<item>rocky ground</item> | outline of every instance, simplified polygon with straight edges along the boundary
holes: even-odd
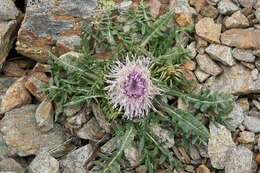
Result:
[[[43,173],[41,172],[55,172],[75,173],[91,172],[96,169],[92,161],[98,156],[95,156],[101,145],[100,151],[104,153],[110,153],[120,146],[121,142],[109,137],[110,129],[96,111],[93,117],[88,108],[80,105],[68,108],[62,112],[69,118],[65,121],[53,123],[55,107],[40,90],[43,83],[47,84],[50,78],[50,73],[47,64],[49,51],[58,56],[78,55],[77,51],[81,48],[81,31],[80,27],[86,20],[103,1],[91,0],[15,0],[0,0],[0,67],[1,71],[0,82],[0,171]],[[168,131],[154,128],[159,134],[163,134],[168,139],[166,145],[171,146],[173,152],[185,165],[182,171],[173,170],[173,173],[186,173],[190,172],[203,173],[260,173],[260,74],[260,0],[150,0],[145,2],[150,4],[150,11],[155,18],[163,14],[168,9],[175,9],[174,19],[178,26],[192,25],[196,26],[192,39],[183,34],[180,35],[180,41],[182,45],[190,50],[192,54],[192,59],[185,62],[183,74],[189,79],[196,82],[198,88],[206,86],[212,89],[229,93],[238,96],[233,111],[230,115],[232,125],[236,127],[235,132],[231,132],[222,126],[218,128],[211,123],[210,132],[211,136],[208,142],[208,146],[199,148],[191,147],[187,153],[182,146],[174,146]],[[135,167],[138,163],[138,152],[135,146],[130,145],[124,152],[125,158],[130,166]],[[138,6],[138,0],[115,2],[120,7],[134,7]],[[140,165],[134,169],[124,172],[134,172],[141,173],[146,172],[145,165]],[[178,107],[182,107],[180,100]]]

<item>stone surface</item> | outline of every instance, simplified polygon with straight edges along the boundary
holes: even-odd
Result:
[[[83,124],[87,121],[86,117],[86,113],[85,111],[81,111],[75,115],[71,117],[67,117],[65,125],[65,127],[71,131],[73,134],[74,129],[78,129],[82,127]]]
[[[243,62],[245,61],[240,61],[240,63],[246,67],[251,70],[255,69],[255,65],[253,63]]]
[[[31,163],[29,166],[28,171],[29,169],[29,173],[60,173],[59,168],[59,162],[54,158],[47,152],[42,152],[44,153],[39,153]]]
[[[6,113],[4,117],[0,123],[0,131],[3,135],[3,138],[7,145],[10,153],[18,154],[20,156],[26,156],[39,153],[43,151],[48,152],[54,157],[58,157],[63,156],[66,152],[72,148],[72,146],[66,143],[65,133],[63,128],[61,126],[57,125],[51,130],[48,133],[42,134],[36,122],[35,116],[35,112],[37,108],[37,105],[26,105],[22,107],[14,109]]]
[[[226,15],[232,14],[234,12],[240,9],[239,8],[239,7],[230,0],[221,0],[218,4],[218,9],[219,13]]]
[[[195,62],[191,60],[185,59],[182,65],[182,67],[188,70],[191,70],[192,71],[196,69],[196,62]]]
[[[67,117],[71,117],[77,113],[81,110],[82,106],[83,105],[79,104],[77,105],[65,107],[63,111]]]
[[[49,79],[45,73],[39,72],[31,72],[27,77],[27,79],[25,83],[25,87],[29,90],[31,94],[35,96],[37,100],[42,101],[46,98],[46,97],[45,93],[39,91],[42,87],[44,85],[48,85]]]
[[[150,127],[151,133],[158,138],[159,141],[164,143],[164,147],[166,148],[170,148],[174,146],[175,142],[174,140],[174,136],[169,134],[171,134],[171,132],[169,130],[161,128],[158,124],[151,124]]]
[[[5,173],[9,172],[7,173],[11,172],[20,173],[24,173],[24,168],[17,162],[13,159],[11,158],[6,158],[8,159],[1,160],[0,163],[0,171],[8,171]]]
[[[233,57],[240,61],[251,62],[255,62],[255,57],[252,52],[253,51],[249,50],[236,48],[232,50],[232,53]]]
[[[184,0],[172,0],[169,5],[170,9],[173,9],[174,11],[174,17],[179,26],[183,27],[187,25],[193,25],[193,15],[196,13],[194,9],[189,6],[188,1]]]
[[[225,45],[234,47],[247,49],[250,48],[260,49],[260,30],[256,29],[230,29],[221,34],[221,40],[222,44],[226,44]]]
[[[258,59],[255,61],[255,65],[258,70],[260,70],[260,59]]]
[[[16,20],[19,15],[19,12],[15,5],[15,3],[11,1],[7,0],[1,0],[0,9],[0,20],[4,21],[15,20]]]
[[[227,153],[227,155],[225,165],[225,172],[230,173],[251,173],[251,169],[253,153],[248,149],[247,148],[242,146],[237,146],[239,147],[232,147]]]
[[[233,13],[231,17],[228,17],[225,21],[224,19],[224,24],[226,28],[236,28],[247,27],[249,26],[249,22],[247,18],[240,12],[242,11],[238,11],[234,13]]]
[[[229,123],[235,128],[236,128],[243,122],[244,118],[244,113],[242,108],[239,104],[235,103],[232,105],[234,106],[232,112],[227,116],[232,119],[228,121],[230,122]]]
[[[109,154],[116,150],[117,149],[119,149],[122,143],[122,141],[116,138],[113,138],[111,139],[103,145],[100,149],[102,153]]]
[[[41,103],[38,107],[35,114],[36,121],[42,132],[46,132],[52,129],[54,125],[53,116],[54,114],[51,101],[47,99],[46,99],[41,102]]]
[[[31,103],[32,98],[31,97],[28,91],[26,90],[25,85],[25,78],[22,77],[13,83],[8,89],[2,99],[2,102],[0,108],[0,113],[4,113],[14,108],[19,107],[23,105]]]
[[[257,93],[260,91],[259,76],[258,74],[258,78],[255,82],[252,78],[250,74],[250,70],[243,66],[243,65],[238,64],[231,67],[231,68],[223,66],[224,72],[219,76],[214,79],[208,80],[207,81],[207,85],[209,85],[211,89],[216,91],[234,94],[236,95],[253,93]]]
[[[125,150],[124,148],[124,153],[126,160],[128,160],[131,166],[132,167],[133,167],[138,165],[141,158],[138,153],[138,150],[135,144],[136,143],[131,142],[133,143],[130,143],[128,147]]]
[[[238,141],[242,143],[249,143],[254,142],[255,138],[255,134],[251,132],[247,131],[242,131],[244,132],[240,132],[239,135]]]
[[[14,82],[18,79],[17,78],[11,77],[0,76],[0,106],[1,104],[2,98],[3,98],[5,94],[8,89],[12,84]]]
[[[221,62],[226,65],[231,66],[235,65],[235,61],[232,56],[232,49],[229,47],[221,45],[215,44],[210,44],[205,50],[210,56],[212,58],[216,60]]]
[[[77,0],[76,4],[73,0],[59,0],[40,1],[28,0],[27,5],[25,16],[20,29],[18,33],[18,37],[16,50],[21,54],[25,56],[33,59],[40,62],[46,62],[48,58],[48,51],[58,56],[66,50],[71,48],[77,47],[81,33],[81,23],[83,23],[83,20],[91,16],[93,9],[97,8],[98,2],[95,0]],[[73,43],[69,44],[66,43],[71,41],[72,39]]]
[[[250,116],[246,116],[243,123],[246,127],[247,129],[255,133],[256,133],[260,132],[260,118]]]
[[[196,173],[210,173],[210,171],[205,165],[201,165],[196,169]]]
[[[245,7],[246,8],[252,8],[255,4],[257,0],[238,0],[241,6]]]
[[[202,48],[206,47],[208,44],[209,43],[200,37],[196,35],[195,34],[196,46],[197,50],[198,48],[198,53],[201,54],[205,54],[203,53],[202,53],[201,49],[204,50]]]
[[[99,126],[97,121],[94,117],[92,118],[78,131],[77,136],[83,139],[88,139],[93,141],[97,141],[101,139],[105,134],[104,130]]]
[[[190,144],[189,151],[189,157],[190,155],[191,159],[196,160],[202,159],[201,158],[198,150],[195,146],[191,145]]]
[[[209,17],[215,19],[218,15],[218,10],[213,6],[209,5],[201,9],[201,15],[205,17]]]
[[[98,105],[92,104],[92,110],[95,117],[100,127],[105,130],[106,133],[112,133],[112,129],[110,123],[108,123],[108,121],[106,119],[104,114],[100,108],[101,107],[96,106]]]
[[[2,68],[2,66],[11,49],[13,45],[13,43],[16,38],[16,33],[20,23],[22,19],[22,15],[21,12],[19,12],[15,5],[13,1],[5,0],[1,0],[0,7],[0,71]]]
[[[243,112],[250,110],[249,109],[249,103],[248,98],[239,98],[238,100],[237,98],[236,104],[237,104],[241,107]]]
[[[26,73],[26,71],[20,67],[19,66],[19,65],[13,62],[8,62],[4,65],[3,70],[3,72],[5,76],[14,77],[20,77],[25,75]]]
[[[221,24],[215,24],[213,19],[208,17],[206,17],[202,19],[195,25],[196,34],[206,40],[210,42],[216,43],[220,43],[219,39],[221,32]]]
[[[257,109],[260,110],[260,102],[256,101],[258,100],[253,100],[252,102]]]
[[[65,136],[66,131],[63,127],[57,124],[55,124],[53,128],[49,131],[46,133],[42,133],[41,137],[41,141],[39,151],[38,149],[37,153],[46,152],[50,153],[52,157],[57,158],[59,158],[63,156],[73,149],[75,149],[75,146],[70,143],[71,138],[69,139],[67,139],[66,134]]]
[[[57,44],[56,42],[57,50],[57,54],[60,55],[61,55],[70,51],[79,51],[81,49],[82,45],[82,40],[80,36],[78,35],[74,35],[70,36],[62,36],[57,39]]]
[[[258,79],[259,73],[257,69],[253,69],[250,74],[250,76],[253,80],[254,81]]]
[[[196,58],[198,64],[201,70],[205,72],[214,76],[215,76],[221,73],[223,71],[212,59],[211,61],[210,57],[206,54],[202,55],[197,55]]]
[[[4,159],[8,157],[8,148],[5,142],[1,133],[0,134],[0,160]]]
[[[255,158],[256,162],[260,165],[260,151],[256,156]]]
[[[231,137],[231,132],[221,125],[217,125],[220,127],[218,129],[212,122],[209,127],[210,127],[210,136],[208,144],[208,152],[212,166],[215,168],[219,169],[223,169],[225,165],[226,156],[226,152],[230,149],[230,147],[236,146],[235,145]]]
[[[92,148],[91,144],[88,144],[68,154],[65,159],[61,160],[60,164],[64,167],[64,173],[72,173],[70,172],[79,173],[84,173],[85,171],[84,165],[86,164],[93,154],[94,152],[93,146]]]
[[[259,20],[260,20],[260,7],[258,7],[255,12],[256,19]]]
[[[149,5],[149,9],[151,13],[151,15],[155,18],[159,17],[158,16],[160,11],[161,3],[159,0],[150,0],[147,2]]]
[[[198,68],[197,68],[194,72],[196,76],[199,81],[199,82],[203,82],[211,75],[204,72]]]
[[[190,43],[187,47],[187,48],[190,52],[190,57],[191,59],[195,58],[196,54],[197,56],[196,47],[196,42],[194,41]]]
[[[211,5],[217,5],[217,3],[221,0],[207,0],[207,3]]]
[[[39,128],[36,123],[35,120],[34,114],[37,107],[36,105],[27,105],[20,108],[14,109],[11,111],[6,113],[3,119],[1,120],[0,125],[0,131],[3,135],[3,137],[10,150],[14,150],[19,156],[26,156],[37,153],[36,152],[40,146],[40,137],[41,133]]]
[[[196,13],[199,13],[201,10],[202,9],[207,5],[207,1],[205,0],[197,0],[194,5],[196,10]]]

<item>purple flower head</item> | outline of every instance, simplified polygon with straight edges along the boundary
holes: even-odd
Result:
[[[153,85],[150,72],[152,65],[149,59],[145,57],[138,57],[137,60],[134,56],[132,61],[129,60],[128,56],[127,56],[125,65],[117,60],[113,66],[111,66],[110,73],[106,77],[106,81],[109,85],[104,89],[108,91],[109,100],[113,107],[119,107],[119,112],[124,109],[124,115],[127,119],[131,119],[137,117],[142,117],[148,114],[150,108],[155,109],[152,104],[152,100],[154,96],[160,94],[161,90]]]

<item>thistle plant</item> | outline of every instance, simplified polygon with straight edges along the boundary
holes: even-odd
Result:
[[[206,120],[222,124],[232,130],[228,122],[228,115],[232,110],[232,103],[234,99],[229,95],[208,90],[203,90],[197,94],[192,92],[192,83],[184,78],[182,74],[182,64],[184,59],[189,59],[189,52],[182,47],[177,40],[180,32],[192,33],[193,27],[180,28],[169,24],[174,17],[171,10],[156,20],[151,17],[148,10],[148,6],[141,2],[138,10],[130,9],[126,11],[119,11],[115,9],[102,13],[99,22],[90,22],[82,27],[83,56],[78,58],[72,57],[65,59],[60,59],[53,55],[50,61],[52,76],[48,87],[43,89],[48,93],[49,98],[57,104],[56,115],[57,121],[62,115],[62,109],[67,106],[82,104],[89,106],[96,104],[104,119],[109,123],[113,125],[114,137],[122,141],[121,147],[109,155],[100,153],[96,163],[101,168],[100,172],[121,172],[125,167],[123,152],[132,142],[138,146],[138,151],[141,158],[138,164],[145,164],[149,173],[153,172],[159,169],[171,169],[181,167],[181,163],[172,153],[170,148],[165,148],[156,135],[151,132],[151,124],[155,123],[160,127],[168,130],[179,139],[176,145],[184,144],[186,150],[190,144],[197,145],[206,144],[209,137],[208,126],[194,115],[201,113]],[[177,109],[173,103],[180,97],[190,109],[184,110]],[[109,58],[103,58],[95,52],[102,47],[109,54]],[[127,32],[123,30],[127,27]]]

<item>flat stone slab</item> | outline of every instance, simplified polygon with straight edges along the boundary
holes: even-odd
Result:
[[[221,34],[221,40],[222,44],[226,44],[225,45],[239,48],[250,49],[248,48],[260,49],[260,30],[251,28],[249,29],[232,29],[228,30]]]
[[[66,52],[76,49],[78,49],[81,45],[79,38],[81,34],[81,25],[85,19],[91,16],[92,12],[97,6],[98,4],[96,0],[48,0],[40,1],[28,0],[27,5],[25,16],[18,34],[16,50],[21,54],[25,56],[33,59],[40,62],[46,62],[48,58],[48,53],[49,51],[58,56]],[[66,43],[69,41],[71,46]]]

